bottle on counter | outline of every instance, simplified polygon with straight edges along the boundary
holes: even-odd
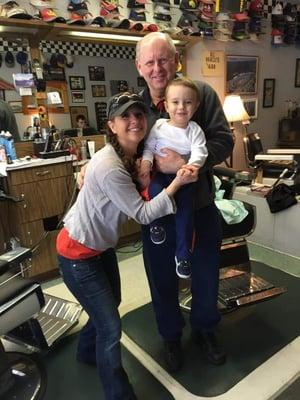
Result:
[[[8,131],[6,131],[4,136],[5,138],[5,148],[7,156],[9,156],[9,158],[11,161],[17,159],[16,152],[14,144],[14,140],[12,134]]]

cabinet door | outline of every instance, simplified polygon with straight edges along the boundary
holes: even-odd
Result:
[[[17,212],[17,218],[19,223],[23,223],[42,219],[62,214],[67,209],[75,184],[73,176],[66,176],[68,177],[63,177],[24,184],[13,186],[10,189],[11,194],[23,199],[23,201],[18,203],[12,204],[13,212]]]

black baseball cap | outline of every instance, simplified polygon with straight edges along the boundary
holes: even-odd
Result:
[[[123,92],[125,93],[120,93],[113,96],[108,100],[108,110],[107,108],[108,119],[111,119],[117,116],[120,116],[131,107],[136,106],[143,110],[142,111],[146,113],[148,110],[146,105],[143,101],[142,97],[136,94],[134,94],[127,92]]]

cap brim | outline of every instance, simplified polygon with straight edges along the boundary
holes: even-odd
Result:
[[[136,106],[140,108],[146,113],[147,111],[147,107],[143,102],[135,100],[131,100],[122,105],[114,112],[110,112],[108,117],[111,118],[123,115],[127,110],[133,106]]]

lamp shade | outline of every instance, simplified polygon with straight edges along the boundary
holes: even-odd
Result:
[[[228,95],[230,96],[226,96],[224,103],[223,108],[227,121],[230,122],[248,121],[249,120],[249,116],[247,112],[244,107],[241,97],[238,95]]]

